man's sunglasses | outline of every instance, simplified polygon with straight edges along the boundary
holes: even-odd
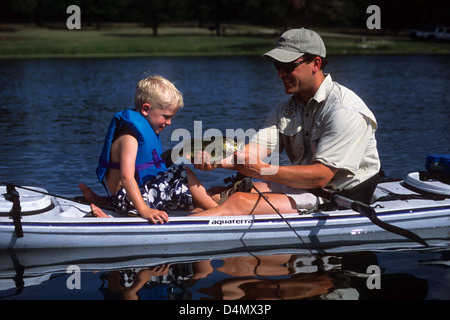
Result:
[[[301,64],[308,61],[304,60],[301,60],[297,62],[283,63],[278,61],[274,61],[275,69],[276,67],[277,71],[283,70],[286,73],[291,73]]]

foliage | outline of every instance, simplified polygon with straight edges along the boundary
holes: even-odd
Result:
[[[221,23],[237,23],[288,28],[302,26],[327,27],[364,27],[367,17],[366,8],[372,4],[380,5],[383,29],[398,30],[421,24],[449,24],[450,18],[450,1],[444,0],[1,0],[0,5],[0,22],[6,23],[29,22],[42,26],[47,23],[64,22],[67,18],[66,9],[70,4],[78,5],[82,12],[82,24],[95,25],[100,28],[102,23],[111,22],[138,22],[145,27],[152,27],[155,35],[160,24],[194,23],[201,27],[209,27],[219,35],[221,31]]]

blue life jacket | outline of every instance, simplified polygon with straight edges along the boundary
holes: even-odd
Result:
[[[139,186],[143,186],[146,182],[156,177],[157,174],[167,170],[165,163],[160,157],[163,152],[159,135],[157,135],[147,120],[137,111],[130,109],[116,113],[113,118],[108,129],[96,172],[98,178],[102,183],[107,171],[109,168],[120,169],[120,164],[110,162],[111,146],[118,133],[124,126],[131,131],[133,135],[138,141],[138,149],[136,159],[136,171],[135,178]]]

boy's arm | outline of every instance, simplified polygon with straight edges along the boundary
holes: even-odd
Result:
[[[138,147],[138,142],[132,135],[125,135],[120,138],[119,144],[120,156],[120,163],[121,179],[122,185],[125,189],[128,197],[142,217],[151,221],[154,223],[161,223],[168,222],[168,216],[165,212],[149,208],[143,199],[137,183],[135,179],[135,164]]]

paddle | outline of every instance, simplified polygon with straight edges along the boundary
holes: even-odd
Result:
[[[379,219],[375,210],[371,206],[364,203],[347,198],[335,192],[333,192],[323,189],[316,189],[312,191],[316,196],[322,197],[336,204],[336,205],[351,209],[367,217],[373,223],[383,229],[388,231],[402,236],[419,243],[429,248],[429,246],[423,239],[414,233],[410,231],[387,223]]]

